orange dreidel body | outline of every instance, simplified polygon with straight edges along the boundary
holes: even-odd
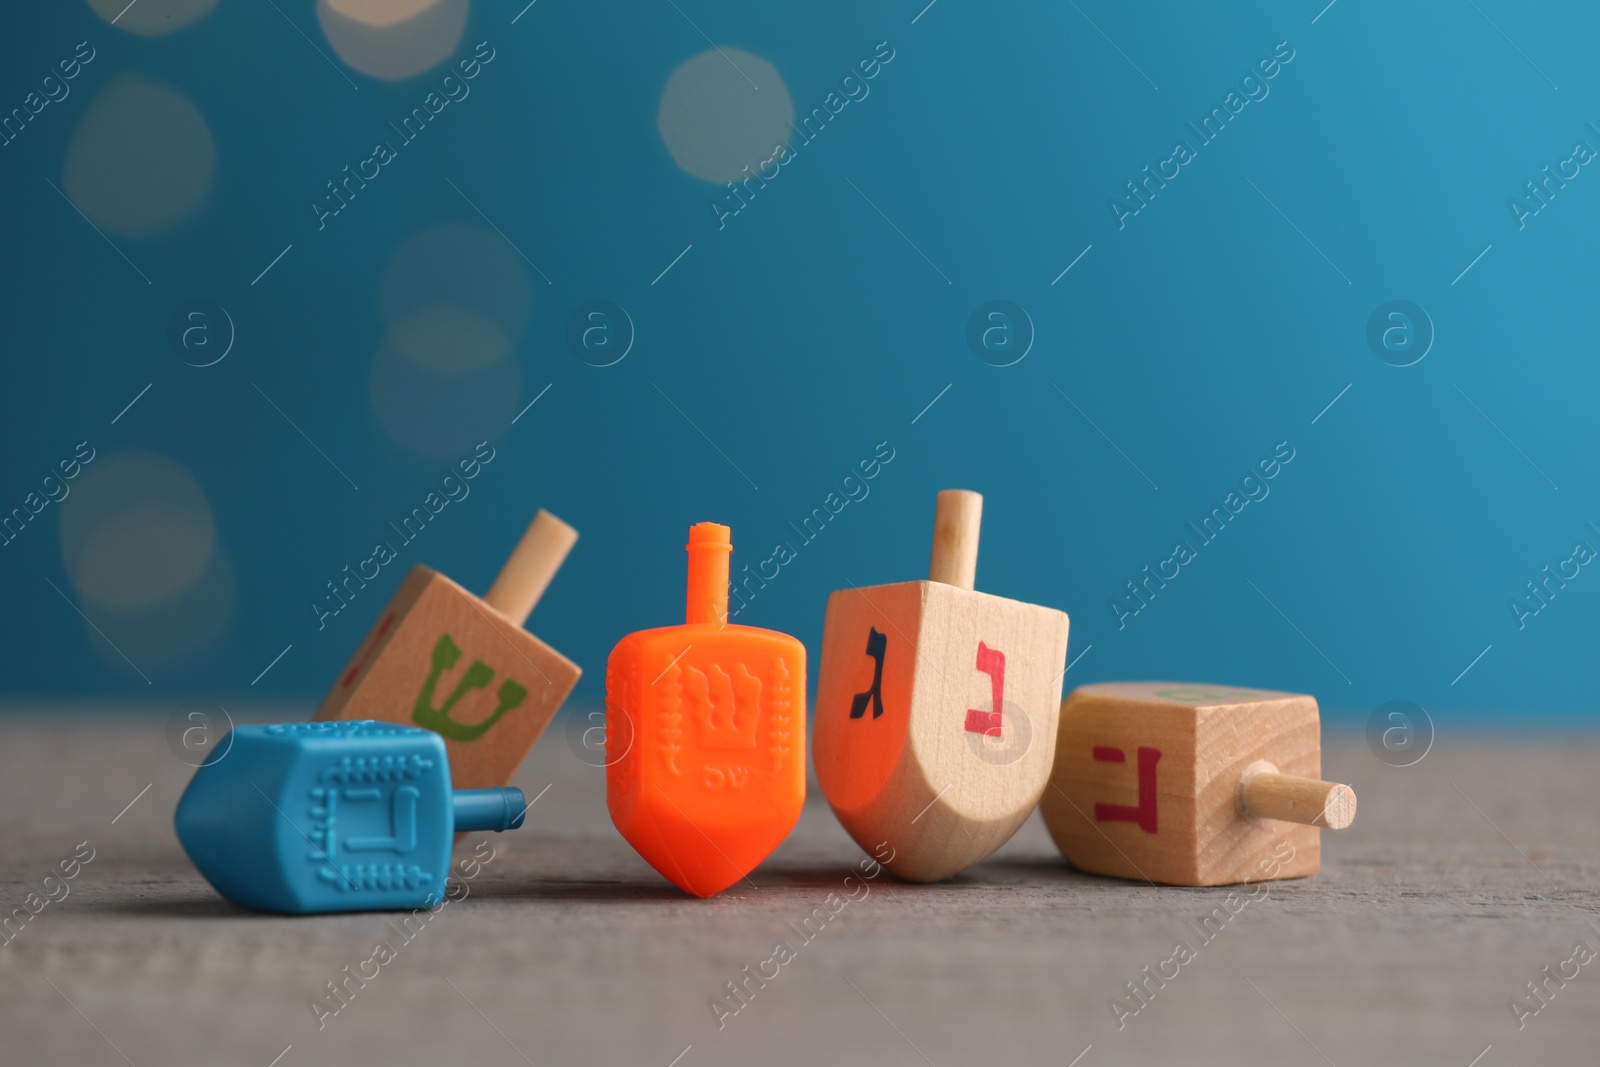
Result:
[[[617,644],[607,662],[608,807],[616,828],[653,868],[684,890],[699,897],[711,896],[747,875],[784,840],[799,818],[805,795],[805,648],[799,640],[779,632],[727,623],[729,560],[732,550],[729,527],[707,522],[690,528],[686,624],[633,632]]]
[[[453,786],[464,789],[505,786],[582,674],[578,666],[525,630],[523,624],[578,536],[575,530],[541,508],[482,600],[441,574],[421,564],[412,569],[321,704],[316,719],[374,719],[429,729],[445,737]]]
[[[1052,777],[1039,806],[1047,827],[1065,858],[1083,872],[1186,886],[1208,886],[1312,875],[1320,866],[1320,828],[1343,829],[1354,819],[1357,798],[1349,786],[1322,781],[1318,706],[1314,697],[1302,694],[1176,682],[1105,682],[1074,689],[1062,705]]]

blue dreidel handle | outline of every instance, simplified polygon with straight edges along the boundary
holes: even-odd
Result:
[[[453,790],[454,828],[456,832],[485,831],[499,832],[522,827],[528,805],[521,790],[515,787],[495,787],[491,788]]]

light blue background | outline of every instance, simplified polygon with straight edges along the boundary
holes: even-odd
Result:
[[[188,468],[208,498],[235,586],[220,630],[182,656],[128,667],[67,601],[112,635],[167,625],[85,603],[64,566],[55,504],[0,553],[6,600],[3,695],[10,700],[317,699],[414,562],[427,562],[482,592],[535,508],[549,507],[583,534],[529,626],[586,669],[578,697],[599,699],[606,652],[627,631],[681,620],[685,527],[703,519],[732,525],[738,566],[760,560],[882,440],[896,457],[737,620],[795,633],[816,659],[829,590],[925,576],[934,492],[960,486],[986,494],[979,588],[1071,613],[1070,686],[1114,677],[1190,679],[1314,692],[1330,721],[1362,721],[1382,700],[1413,699],[1447,722],[1570,723],[1589,717],[1600,579],[1586,568],[1520,631],[1508,601],[1582,539],[1599,548],[1594,322],[1600,176],[1585,168],[1521,231],[1506,202],[1600,123],[1599,10],[1575,3],[1323,3],[1039,4],[900,4],[562,3],[475,4],[457,56],[487,39],[497,56],[455,105],[321,233],[307,204],[444,73],[387,83],[340,64],[355,90],[268,5],[222,0],[214,14],[169,37],[128,35],[76,3],[12,11],[0,49],[0,106],[12,108],[81,39],[98,51],[72,88],[0,153],[3,508],[18,506],[48,468],[87,438],[100,462],[137,448]],[[391,252],[411,235],[444,221],[484,226],[453,181],[544,274],[515,354],[526,415],[488,435],[497,459],[347,610],[319,630],[309,602],[447,474],[452,459],[417,457],[384,434],[366,386],[384,331],[376,294]],[[896,58],[724,231],[707,208],[718,188],[678,169],[655,124],[662,89],[675,66],[709,47],[700,34],[770,61],[804,114],[882,40]],[[126,73],[159,78],[194,101],[216,142],[217,166],[203,209],[167,233],[115,241],[137,272],[54,191],[75,126],[101,90]],[[1295,50],[1270,87],[1120,232],[1107,203],[1284,40]],[[1296,456],[1215,542],[1121,629],[1109,604],[1283,440]],[[165,340],[168,316],[193,297],[221,303],[238,329],[229,358],[204,370],[180,363]],[[567,316],[596,297],[626,307],[638,336],[626,360],[596,369],[567,349]],[[1037,332],[1026,359],[1001,369],[979,360],[964,341],[972,309],[995,298],[1022,306]],[[1391,298],[1424,307],[1438,334],[1425,360],[1397,369],[1366,346],[1367,317]],[[329,54],[310,4],[284,0],[283,13]],[[268,394],[360,489],[356,490],[262,399]]]

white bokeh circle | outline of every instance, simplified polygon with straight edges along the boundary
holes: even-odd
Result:
[[[417,366],[441,375],[453,377],[482,370],[508,357],[512,348],[511,343],[495,322],[476,310],[451,304],[434,304],[408,314],[391,325],[388,331],[388,339],[398,354]]]
[[[122,236],[141,237],[165,230],[196,213],[203,206],[215,172],[216,150],[208,125],[198,109],[184,94],[169,86],[142,77],[122,77],[104,89],[83,114],[68,148],[63,168],[63,188],[77,208],[100,227]]]
[[[459,46],[470,9],[469,0],[317,0],[316,13],[322,32],[340,59],[360,72],[386,80],[400,80],[418,75],[448,60]]]
[[[794,110],[788,89],[775,68],[759,56],[734,48],[713,48],[692,57],[674,69],[663,91],[658,112],[658,129],[676,164],[691,175],[719,184],[743,177],[747,166],[752,173],[790,139]]]
[[[132,450],[98,458],[85,467],[61,504],[60,532],[63,563],[72,583],[87,604],[126,614],[144,613],[186,593],[198,583],[210,567],[216,546],[216,529],[210,505],[197,480],[186,468],[155,454]]]
[[[443,304],[474,310],[494,323],[512,343],[520,339],[532,313],[534,290],[521,259],[500,236],[479,227],[457,223],[444,223],[422,231],[405,240],[390,256],[379,291],[378,311],[387,327],[421,310]]]

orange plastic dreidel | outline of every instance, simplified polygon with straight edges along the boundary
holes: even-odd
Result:
[[[705,898],[745,877],[782,842],[798,820],[805,797],[805,648],[799,640],[779,632],[727,623],[730,527],[704,521],[689,528],[686,624],[638,631],[622,639],[610,654],[607,669],[608,808],[616,828],[654,869],[687,892]]]

